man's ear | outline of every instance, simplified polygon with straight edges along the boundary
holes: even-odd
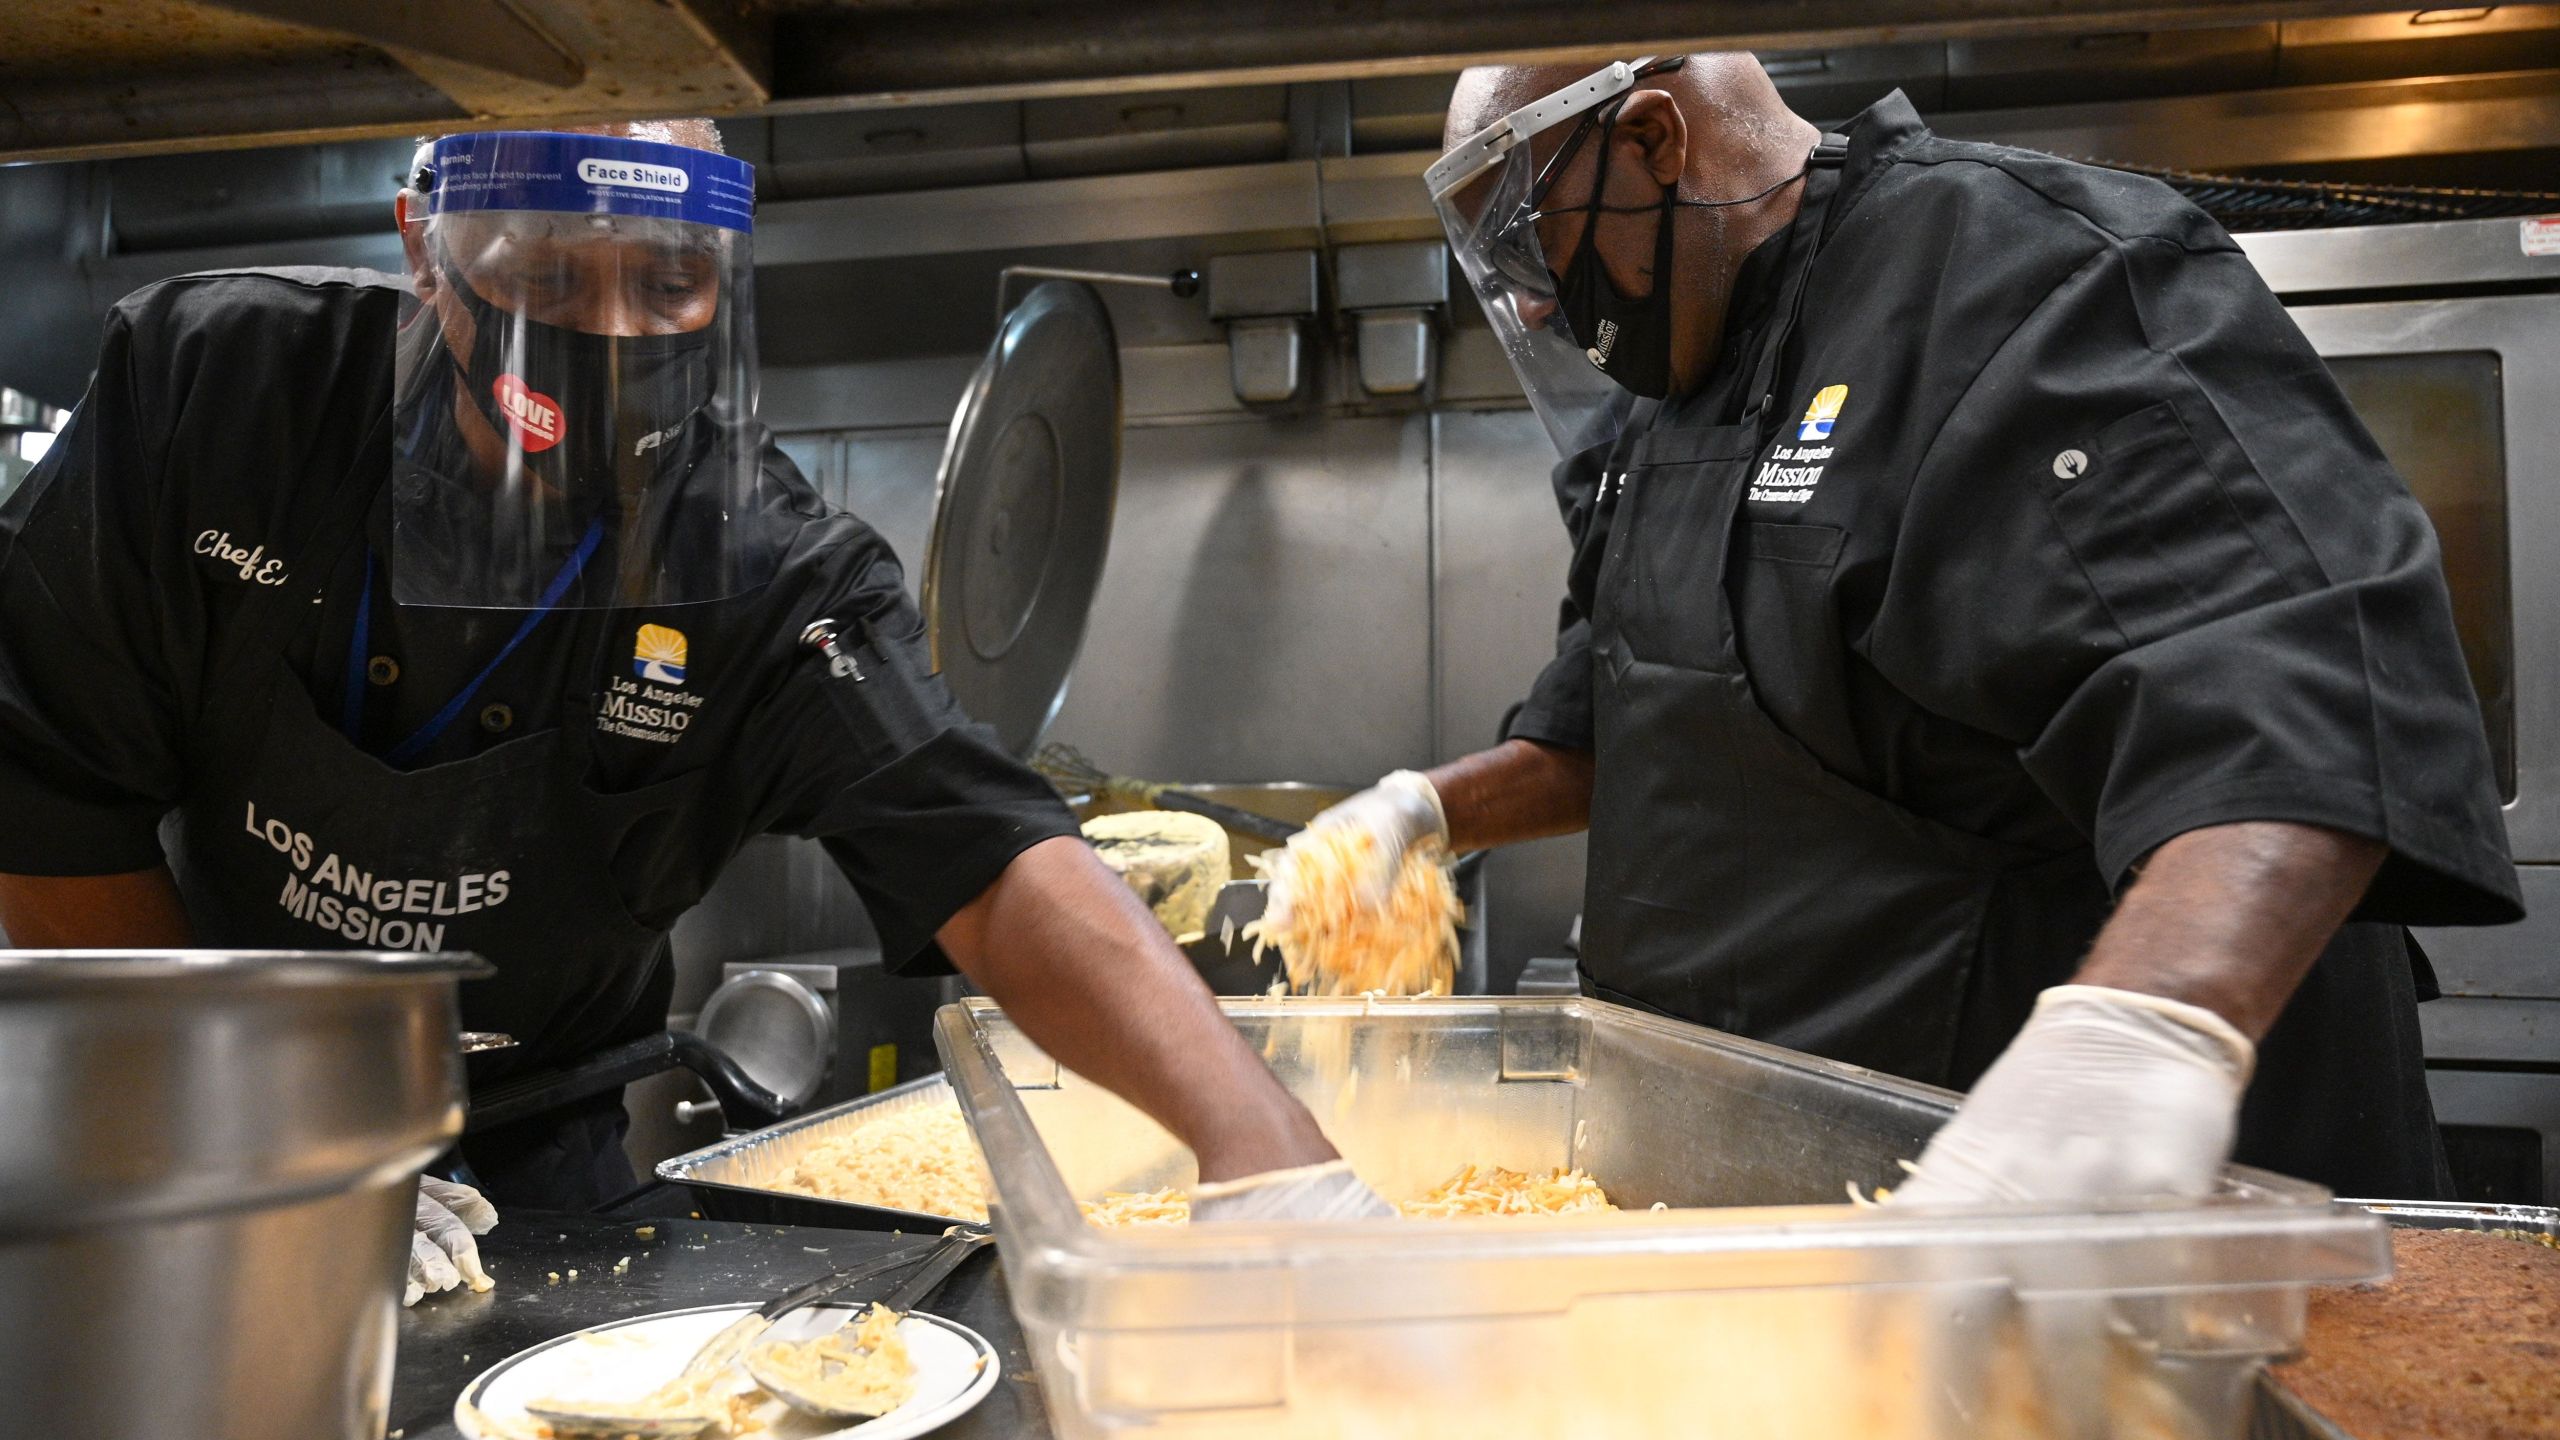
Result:
[[[393,205],[395,227],[401,239],[406,264],[411,276],[415,292],[422,301],[432,299],[441,279],[428,259],[424,223],[412,224],[410,214],[411,192],[404,189],[395,195]]]
[[[1629,95],[1620,111],[1617,124],[1619,135],[1636,143],[1644,157],[1644,170],[1657,185],[1674,186],[1686,173],[1689,138],[1685,119],[1675,98],[1661,90],[1638,90]]]

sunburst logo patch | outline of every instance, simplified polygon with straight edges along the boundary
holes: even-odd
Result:
[[[1800,422],[1798,441],[1802,443],[1828,439],[1847,397],[1848,385],[1834,384],[1818,391]]]
[[[641,680],[670,685],[684,684],[688,657],[688,641],[681,631],[668,627],[651,624],[640,626],[635,639],[634,672]]]

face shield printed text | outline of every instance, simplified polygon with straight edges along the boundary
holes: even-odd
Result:
[[[366,948],[427,951],[445,948],[449,919],[503,906],[511,896],[511,874],[507,867],[460,873],[445,878],[392,876],[363,867],[333,849],[323,853],[313,835],[271,815],[261,816],[254,801],[245,806],[244,829],[277,853],[291,867],[277,899],[279,906],[301,921]]]

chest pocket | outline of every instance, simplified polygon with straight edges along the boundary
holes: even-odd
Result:
[[[1726,673],[1737,669],[1723,584],[1732,558],[1735,509],[1754,462],[1755,430],[1738,425],[1652,433],[1624,482],[1626,489],[1611,526],[1618,570],[1602,584],[1609,603],[1605,620],[1624,642],[1622,650],[1637,660]]]

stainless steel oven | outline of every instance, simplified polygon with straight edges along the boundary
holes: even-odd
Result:
[[[2334,372],[2369,428],[2428,510],[2439,533],[2455,614],[2506,798],[2505,817],[2530,915],[2515,927],[2419,931],[2446,997],[2421,1007],[2434,1098],[2465,1198],[2560,1203],[2560,221],[2496,220],[2243,236],[2245,247]]]

